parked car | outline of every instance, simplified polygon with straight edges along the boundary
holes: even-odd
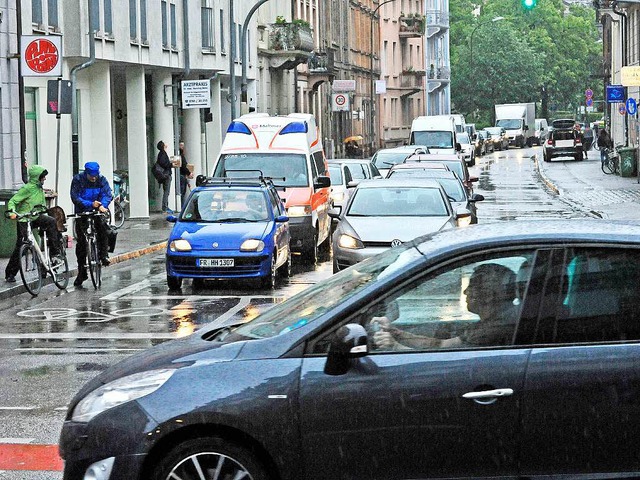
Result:
[[[377,168],[369,159],[329,159],[328,163],[331,181],[331,191],[330,195],[333,206],[343,206],[346,202],[349,196],[349,189],[354,188],[360,181],[365,179],[382,178]]]
[[[549,134],[548,138],[543,147],[543,161],[550,162],[553,158],[570,156],[579,161],[583,161],[583,147],[580,135],[574,128],[575,122],[573,119],[559,119],[552,122],[553,129]]]
[[[494,145],[494,150],[507,150],[509,147],[509,138],[507,134],[505,129],[501,127],[487,127],[485,130],[489,133],[493,141]]]
[[[470,136],[466,132],[462,132],[457,134],[456,138],[461,147],[461,154],[464,160],[468,166],[475,166],[475,146],[472,141]]]
[[[535,129],[534,136],[531,140],[537,144],[535,145],[542,145],[547,139],[549,132],[549,128],[548,123],[546,119],[535,119]]]
[[[242,325],[209,325],[190,335],[132,355],[87,383],[69,403],[59,442],[66,480],[101,479],[151,480],[213,478],[282,479],[360,479],[518,477],[622,478],[638,469],[636,442],[640,392],[640,308],[640,226],[597,219],[565,219],[557,221],[508,222],[455,229],[407,242],[315,284]],[[486,321],[490,312],[500,321]]]
[[[421,178],[405,178],[361,182],[352,194],[344,210],[330,210],[330,215],[339,221],[333,236],[333,267],[334,273],[364,260],[400,243],[408,241],[418,236],[444,229],[457,227],[459,222],[471,215],[469,211],[454,211],[445,191],[437,181]]]
[[[429,153],[428,147],[419,145],[407,145],[398,147],[381,149],[376,152],[371,159],[372,163],[376,166],[382,176],[384,177],[391,166],[404,162],[406,157],[416,152],[425,153]]]
[[[478,131],[478,138],[480,146],[481,151],[481,155],[483,155],[494,152],[494,144],[493,140],[490,135],[485,129]]]
[[[433,162],[425,162],[417,163],[407,163],[394,166],[389,172],[386,178],[428,178],[436,180],[444,189],[455,211],[457,211],[462,208],[470,211],[471,215],[468,219],[469,224],[474,224],[478,223],[476,202],[484,200],[484,196],[479,194],[475,194],[470,195],[457,175],[446,168],[425,168]],[[466,226],[462,220],[458,226]]]
[[[450,154],[428,155],[420,154],[410,155],[406,160],[407,163],[412,162],[436,162],[444,164],[460,178],[470,196],[473,194],[473,183],[478,182],[479,178],[470,174],[466,164],[458,155]]]
[[[181,288],[183,279],[190,278],[197,283],[210,279],[235,279],[242,278],[259,279],[264,286],[274,287],[277,272],[280,268],[288,277],[291,272],[291,255],[289,226],[283,203],[273,183],[262,178],[253,179],[207,178],[199,187],[193,190],[179,216],[168,215],[167,220],[175,224],[168,238],[166,256],[167,284],[171,290]]]

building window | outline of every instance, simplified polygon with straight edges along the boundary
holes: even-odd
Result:
[[[168,48],[169,44],[168,35],[168,29],[167,8],[167,4],[166,0],[161,0],[161,9],[162,31],[162,44],[164,48]]]
[[[143,44],[148,44],[147,27],[147,17],[146,0],[140,0],[140,39]]]
[[[47,22],[50,27],[59,28],[58,9],[58,0],[48,0],[48,22]]]
[[[91,0],[92,15],[91,30],[95,32],[101,31],[110,35],[113,31],[112,18],[112,9],[111,0],[103,0],[101,5],[101,0]],[[100,28],[102,24],[103,28]]]
[[[42,0],[32,0],[32,24],[43,25],[43,17],[42,4]]]
[[[32,9],[32,23],[40,29],[44,29],[48,25],[53,31],[59,31],[58,4],[58,0],[33,0],[31,1]],[[44,3],[46,1],[46,12]]]
[[[201,28],[202,48],[212,50],[215,48],[214,15],[214,11],[212,5],[212,0],[202,0],[201,13]]]
[[[137,0],[129,0],[129,10],[130,32],[130,36],[131,40],[138,41],[137,34]]]
[[[171,47],[175,49],[177,46],[177,37],[176,14],[176,6],[173,2],[170,5],[171,34]]]
[[[104,24],[104,29],[105,33],[111,34],[113,32],[112,17],[112,7],[111,0],[104,0],[103,8]]]
[[[222,52],[226,51],[225,43],[224,22],[224,10],[220,8],[220,15],[219,19],[220,23],[220,48]]]

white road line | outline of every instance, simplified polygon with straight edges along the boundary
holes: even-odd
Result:
[[[6,438],[0,438],[0,443],[5,444],[27,444],[31,443],[36,439],[34,438],[14,438],[8,437]]]
[[[107,301],[116,300],[131,293],[139,291],[149,287],[154,283],[167,277],[165,273],[163,274],[158,274],[145,279],[142,281],[131,285],[125,288],[116,291],[112,293],[101,298],[102,301]]]
[[[22,411],[28,411],[33,410],[37,407],[27,407],[23,406],[19,407],[4,407],[0,406],[0,410]]]

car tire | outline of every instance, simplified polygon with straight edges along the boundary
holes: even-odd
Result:
[[[469,165],[470,166],[475,166],[476,162],[475,160],[475,156],[472,155]]]
[[[180,290],[182,286],[182,278],[167,275],[167,283],[169,290]]]
[[[282,269],[282,275],[287,278],[290,278],[292,275],[292,255],[290,247],[288,250],[287,262],[286,260],[285,264],[281,267]]]
[[[319,246],[319,250],[318,254],[322,261],[323,260],[327,260],[331,258],[331,241],[332,235],[328,235],[324,242]]]
[[[314,233],[310,243],[312,244],[306,248],[302,253],[302,259],[303,263],[310,265],[316,265],[318,258],[318,247],[317,243],[318,235],[317,230],[314,230]]]
[[[206,437],[188,440],[178,445],[172,450],[160,456],[151,476],[151,480],[161,480],[201,478],[198,474],[197,465],[200,471],[215,471],[220,474],[218,478],[250,478],[254,480],[269,480],[270,478],[265,468],[258,458],[248,450],[225,439],[217,437]]]
[[[261,287],[267,288],[274,289],[276,285],[276,280],[277,270],[276,266],[277,260],[277,253],[278,252],[274,251],[271,256],[271,262],[270,269],[266,276],[263,277],[261,281]]]

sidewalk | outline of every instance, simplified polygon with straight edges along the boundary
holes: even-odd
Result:
[[[149,219],[127,219],[124,224],[119,230],[115,250],[110,256],[111,265],[157,251],[164,250],[166,246],[166,241],[173,225],[166,221],[166,214],[158,213],[152,213]],[[0,299],[5,299],[26,292],[18,273],[15,283],[10,284],[4,281],[4,272],[9,259],[0,257]],[[71,276],[69,284],[69,288],[73,287],[73,281],[77,273],[77,263],[75,253],[75,242],[71,248],[67,249],[67,256]],[[51,283],[50,278],[46,278],[44,285]]]

